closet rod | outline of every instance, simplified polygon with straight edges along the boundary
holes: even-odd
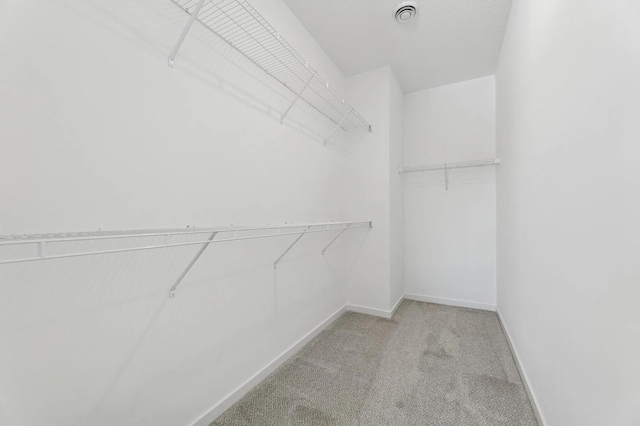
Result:
[[[37,248],[37,256],[0,260],[0,265],[4,264],[19,263],[34,261],[126,252],[197,245],[207,245],[215,243],[266,238],[293,235],[297,236],[303,233],[310,233],[325,232],[347,228],[373,227],[371,221],[366,222],[338,222],[258,227],[242,227],[206,228],[195,230],[178,231],[174,230],[145,232],[141,231],[129,231],[125,234],[107,235],[96,234],[91,236],[83,235],[75,238],[71,236],[44,238],[40,235],[30,236],[26,235],[20,236],[0,237],[0,246],[6,246],[28,244],[34,244]],[[47,254],[46,244],[53,243],[122,238],[153,237],[164,236],[164,243],[135,247],[104,250],[86,251],[51,255]],[[186,242],[170,242],[170,236],[209,233],[219,233],[234,232],[234,237],[218,239],[209,239]],[[264,235],[237,236],[237,232],[247,232],[256,231],[277,231]],[[304,231],[292,231],[296,228],[305,228]],[[279,232],[284,229],[291,232]]]
[[[427,164],[425,165],[409,166],[402,167],[399,171],[399,173],[406,173],[435,170],[448,170],[456,168],[461,168],[476,167],[498,165],[502,162],[499,158],[491,158],[493,159],[477,160],[447,163]]]
[[[321,223],[286,224],[282,225],[252,226],[247,225],[194,228],[159,230],[139,230],[117,231],[108,231],[73,233],[51,234],[11,235],[0,235],[0,246],[5,245],[31,244],[39,242],[62,242],[129,238],[163,236],[202,234],[214,232],[234,232],[283,229],[296,228],[303,228],[309,226],[329,226],[334,225],[340,229],[343,225],[347,225],[353,223],[370,223],[368,222],[325,222]]]
[[[493,159],[477,160],[465,161],[449,163],[442,163],[413,166],[408,166],[402,167],[399,171],[400,174],[423,171],[444,170],[445,188],[448,192],[449,184],[449,171],[452,169],[499,165],[501,161],[499,158],[491,158]]]

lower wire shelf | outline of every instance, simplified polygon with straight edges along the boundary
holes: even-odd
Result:
[[[280,225],[281,226],[238,226],[212,227],[177,229],[117,231],[77,233],[20,235],[0,236],[0,248],[14,246],[25,246],[33,247],[33,255],[6,259],[0,259],[0,265],[87,256],[188,246],[200,246],[199,250],[170,289],[170,297],[174,297],[177,287],[210,244],[227,242],[288,236],[298,236],[293,242],[275,261],[273,265],[274,270],[282,259],[305,234],[338,231],[337,235],[321,251],[322,255],[346,230],[372,227],[372,221],[361,221],[359,222],[336,222]],[[162,239],[162,243],[157,242],[150,244],[104,250],[89,250],[50,254],[47,246],[53,244],[60,244],[87,241],[100,241],[133,238],[147,238]],[[181,236],[193,236],[198,237],[196,241],[174,241]]]

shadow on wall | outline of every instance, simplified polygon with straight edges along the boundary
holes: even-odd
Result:
[[[179,421],[184,422],[185,411],[197,416],[221,399],[291,344],[281,330],[289,330],[301,336],[343,305],[346,299],[345,282],[354,259],[368,234],[365,229],[347,230],[323,256],[320,251],[336,236],[338,231],[305,235],[273,270],[273,262],[293,241],[295,236],[228,242],[210,245],[179,287],[175,298],[169,299],[169,288],[200,247],[195,246],[0,265],[3,297],[0,301],[0,330],[3,346],[0,356],[0,371],[7,405],[2,410],[19,424],[46,420],[47,424],[129,424],[144,420],[134,418],[139,407],[148,407],[151,401],[171,401]],[[126,240],[109,240],[74,243],[57,252],[74,252],[80,249],[105,250],[157,243],[151,237]],[[193,387],[199,397],[185,399],[182,394],[186,386]],[[198,241],[198,236],[180,236],[181,242]],[[302,332],[295,332],[303,323]]]
[[[448,171],[449,191],[456,189],[456,186],[466,186],[490,184],[495,185],[496,177],[496,171],[494,167],[477,167],[479,168],[459,169],[453,169]],[[405,188],[415,190],[420,188],[435,187],[441,187],[445,192],[445,174],[444,170],[429,170],[417,172],[407,173],[403,175]]]
[[[104,2],[90,1],[80,3],[67,0],[58,0],[63,5],[90,22],[138,46],[147,53],[158,59],[158,67],[167,67],[167,72],[186,75],[201,82],[213,90],[210,95],[217,97],[221,93],[274,120],[278,125],[283,113],[295,99],[296,94],[267,74],[254,63],[199,23],[195,22],[177,56],[175,69],[169,69],[167,59],[188,19],[188,15],[178,6],[169,0],[139,0],[128,3],[128,10],[119,10],[115,14]],[[317,143],[323,143],[335,128],[335,124],[321,115],[305,102],[298,101],[282,123]],[[337,133],[334,138],[340,141],[344,136]],[[119,60],[112,56],[110,60]]]

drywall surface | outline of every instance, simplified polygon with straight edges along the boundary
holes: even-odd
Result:
[[[349,142],[349,167],[346,181],[348,185],[346,203],[348,216],[357,216],[367,212],[373,220],[374,228],[369,234],[360,251],[349,278],[347,299],[349,304],[382,310],[388,310],[391,269],[390,250],[390,186],[388,170],[389,166],[389,133],[390,129],[389,106],[389,78],[391,71],[389,67],[383,67],[348,78],[347,96],[358,110],[369,119],[374,129],[363,144],[362,135],[354,135]]]
[[[404,294],[404,212],[404,191],[402,177],[396,172],[402,166],[403,160],[403,93],[392,71],[390,77],[389,115],[390,119],[389,136],[389,167],[388,167],[390,183],[390,246],[391,254],[390,260],[391,264],[390,289],[390,308],[393,308],[396,303]]]
[[[347,217],[345,183],[348,154],[339,149],[342,134],[324,148],[323,139],[333,127],[302,108],[294,108],[281,126],[278,118],[294,97],[210,33],[196,24],[180,50],[175,69],[167,67],[167,58],[187,20],[187,15],[169,0],[52,1],[3,2],[0,29],[0,194],[0,234],[156,228],[237,224],[369,220]],[[274,270],[273,263],[294,240],[293,236],[212,245],[182,282],[174,299],[168,299],[168,290],[198,249],[190,247],[0,266],[0,425],[183,425],[190,424],[345,304],[348,267],[369,231],[347,231],[323,257],[319,253],[337,233],[306,235]],[[340,92],[345,88],[345,79],[280,0],[252,2]],[[157,243],[157,239],[134,239],[85,244],[96,250]],[[16,255],[3,248],[0,258]],[[83,249],[80,244],[63,250]]]
[[[431,300],[491,309],[495,304],[496,221],[495,210],[495,167],[449,170],[449,190],[445,190],[444,171],[429,171],[404,174],[405,220],[405,291],[409,294],[430,298]],[[495,157],[495,100],[494,77],[490,76],[432,89],[406,94],[404,100],[404,158],[405,166],[482,159]]]
[[[157,227],[216,224],[344,220],[344,203],[340,203],[344,157],[335,149],[324,149],[322,139],[334,128],[325,120],[312,118],[296,107],[281,127],[277,121],[292,99],[292,94],[199,25],[195,25],[177,56],[175,70],[167,66],[166,60],[189,16],[168,0],[97,2],[54,1],[32,2],[26,14],[22,2],[8,1],[1,50],[7,64],[2,69],[2,146],[9,155],[2,155],[0,234]],[[344,78],[281,1],[256,2],[262,12],[308,56],[308,60],[343,93]]]
[[[496,77],[497,95],[497,152],[503,161],[497,179],[498,267],[498,307],[548,426],[639,425],[640,421],[640,319],[637,306],[640,295],[639,243],[640,237],[640,163],[640,86],[637,79],[640,72],[640,4],[636,1],[587,1],[515,0]]]
[[[387,66],[349,77],[347,93],[354,106],[369,119],[373,127],[373,132],[363,140],[363,135],[354,135],[347,143],[348,157],[347,180],[348,186],[346,204],[349,218],[367,214],[373,219],[374,227],[364,242],[349,278],[347,304],[357,307],[364,307],[388,313],[403,294],[402,259],[402,197],[398,180],[393,178],[391,171],[401,162],[402,136],[401,124],[402,116],[402,95],[392,70]]]

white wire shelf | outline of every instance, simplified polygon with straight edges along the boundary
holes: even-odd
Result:
[[[245,0],[171,0],[188,14],[190,18],[179,40],[169,57],[169,65],[173,67],[177,53],[193,22],[197,21],[219,37],[292,92],[294,98],[291,104],[281,116],[281,123],[296,102],[301,100],[317,111],[336,126],[327,140],[340,128],[346,131],[365,129],[371,132],[371,126],[297,51]]]
[[[444,170],[445,174],[445,189],[448,190],[448,171],[452,169],[465,168],[489,166],[496,166],[501,164],[501,160],[498,158],[494,158],[490,159],[476,160],[447,163],[439,163],[402,167],[399,171],[401,174],[425,171]]]
[[[331,222],[325,223],[296,224],[271,226],[239,226],[211,227],[178,229],[111,231],[49,234],[9,235],[0,236],[0,247],[32,244],[37,246],[38,251],[37,255],[16,259],[0,260],[0,264],[16,263],[41,260],[84,256],[133,251],[214,243],[292,235],[303,233],[323,232],[372,226],[372,222]],[[137,238],[145,237],[164,237],[164,243],[107,250],[85,251],[53,255],[47,254],[46,245],[53,243],[67,243],[83,241],[92,241]],[[172,237],[191,235],[209,234],[213,233],[234,235],[210,241],[199,239],[195,241],[181,242],[171,241]],[[260,235],[249,235],[258,231]]]
[[[340,231],[321,251],[322,256],[347,229],[372,228],[372,222],[339,222],[296,224],[273,226],[228,226],[224,227],[148,230],[47,234],[18,235],[0,236],[0,248],[7,246],[33,246],[33,254],[27,256],[0,260],[0,265],[86,256],[189,246],[200,246],[200,248],[170,289],[169,295],[173,298],[180,283],[210,244],[246,240],[288,236],[298,236],[273,263],[274,270],[282,259],[305,234],[334,231]],[[49,245],[78,242],[131,239],[154,239],[153,244],[148,241],[142,244],[112,249],[95,250],[90,249],[60,253],[57,245],[55,254],[50,254]],[[195,237],[196,241],[175,241],[185,236]]]
[[[492,158],[494,159],[477,160],[457,162],[447,163],[428,164],[424,165],[410,166],[405,166],[400,169],[400,173],[407,173],[424,171],[449,169],[462,168],[475,167],[499,165],[501,161],[499,158]]]

